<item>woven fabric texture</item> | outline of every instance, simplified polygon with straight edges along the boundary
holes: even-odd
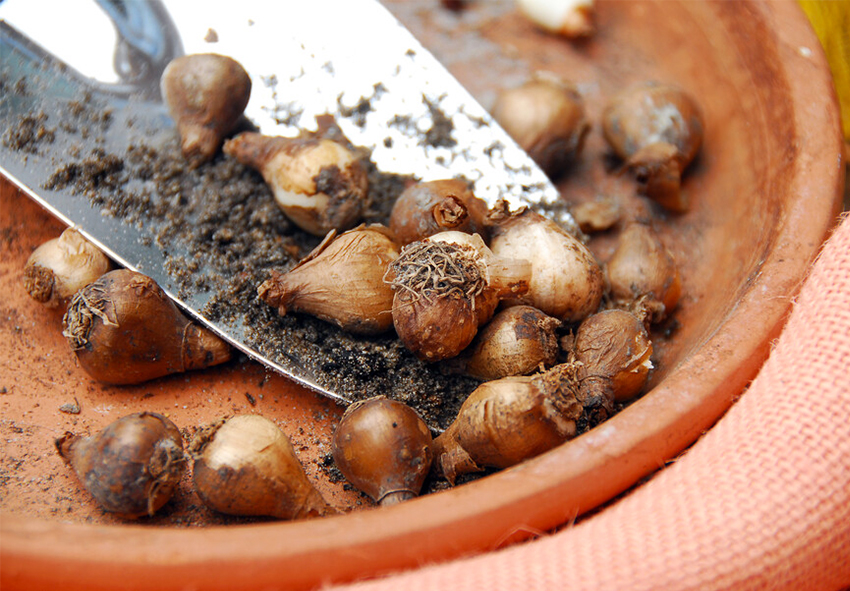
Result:
[[[727,414],[680,459],[618,502],[576,526],[508,549],[344,587],[353,590],[430,590],[459,589],[570,591],[607,589],[650,590],[838,590],[850,585],[850,219],[845,217],[823,249],[794,306],[788,323],[760,374]]]

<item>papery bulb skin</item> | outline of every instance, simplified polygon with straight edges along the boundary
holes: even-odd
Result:
[[[590,201],[586,201],[576,205],[571,208],[571,213],[582,232],[589,234],[608,230],[615,226],[621,219],[623,214],[621,205],[618,200],[612,197],[608,197]]]
[[[433,454],[433,444],[430,429],[413,409],[401,402],[378,396],[352,404],[345,412],[333,435],[332,452],[336,465],[350,483],[384,507],[417,497],[430,470]]]
[[[186,318],[167,295],[150,277],[124,268],[109,272],[79,291],[73,298],[63,319],[63,334],[68,340],[81,366],[90,376],[99,381],[112,384],[136,384],[170,374],[209,367],[230,360],[232,352],[229,346],[216,335]]]
[[[458,294],[449,294],[429,301],[423,297],[418,298],[407,292],[397,292],[395,296],[393,306],[394,327],[402,343],[422,361],[433,362],[456,356],[471,343],[477,332],[478,322],[474,307],[470,300]]]
[[[166,417],[157,413],[141,412],[119,418],[92,437],[80,437],[69,432],[55,442],[58,452],[71,466],[84,486],[104,510],[128,519],[152,515],[171,498],[182,476],[185,466],[182,437],[177,427]]]
[[[395,293],[393,304],[393,323],[401,341],[422,360],[432,362],[456,356],[472,341],[480,324],[492,316],[499,299],[522,294],[527,290],[531,267],[529,261],[498,258],[484,244],[480,236],[453,231],[446,231],[406,246],[388,271],[388,281]]]
[[[681,175],[694,159],[702,145],[704,130],[703,116],[700,108],[694,99],[681,89],[671,85],[648,82],[630,88],[613,97],[603,112],[602,127],[605,138],[616,154],[625,160],[640,182],[642,192],[673,212],[686,212],[690,206],[687,194],[681,192]]]
[[[193,479],[196,493],[208,507],[225,514],[249,516],[267,516],[290,520],[321,516],[336,512],[325,501],[309,480],[288,437],[270,419],[257,415],[238,415],[209,426],[198,432],[190,444],[190,452],[194,458]]]
[[[466,374],[479,379],[490,380],[506,377],[526,375],[551,366],[556,362],[559,351],[558,340],[555,331],[562,323],[558,320],[547,315],[532,306],[519,305],[510,307],[497,313],[491,321],[480,331],[463,360]]]
[[[551,78],[538,77],[517,87],[500,91],[492,109],[492,115],[505,130],[552,179],[559,176],[567,166],[577,160],[582,150],[586,136],[590,129],[581,95],[570,85]]]
[[[463,404],[454,422],[434,441],[436,466],[452,485],[458,476],[488,468],[506,468],[543,453],[574,437],[577,431],[576,422],[582,415],[584,409],[576,397],[575,365],[561,364],[542,374],[523,377],[509,377],[487,382],[476,388]]]
[[[653,349],[650,337],[642,321],[632,313],[624,310],[613,309],[603,311],[593,315],[583,321],[576,334],[573,354],[576,361],[580,362],[579,379],[583,380],[587,378],[594,378],[605,381],[610,387],[611,395],[614,401],[623,402],[633,399],[641,392],[653,367],[651,359]]]
[[[251,89],[251,80],[241,64],[229,57],[215,54],[193,54],[178,57],[171,61],[163,72],[161,79],[161,92],[180,133],[182,152],[191,166],[195,167],[212,159],[221,147],[223,139],[236,128],[249,101]]]
[[[659,322],[669,316],[678,304],[682,290],[681,280],[676,263],[656,232],[648,225],[636,222],[628,225],[620,235],[615,251],[605,266],[605,270],[613,299],[619,306],[629,306],[636,303],[647,309],[649,319],[653,322]]]
[[[491,214],[491,249],[496,255],[506,258],[528,258],[532,265],[531,285],[525,294],[509,303],[530,305],[557,319],[568,322],[579,321],[598,310],[604,291],[604,277],[600,266],[586,246],[551,220],[529,209],[523,208],[515,212],[509,212],[504,205],[500,210],[498,204]]]
[[[485,280],[484,292],[493,292],[501,299],[519,296],[527,292],[532,268],[527,258],[509,258],[497,256],[484,242],[480,235],[454,231],[446,231],[434,235],[422,242],[429,243],[437,243],[454,245],[467,253],[474,259],[477,266],[482,269],[481,273]]]
[[[24,268],[24,286],[27,292],[32,298],[50,308],[55,308],[67,304],[77,291],[96,280],[112,268],[111,261],[95,246],[87,240],[75,228],[66,228],[59,237],[50,240],[41,245],[30,255]]]
[[[271,190],[278,204],[290,220],[306,232],[322,237],[332,230],[342,231],[353,227],[359,222],[368,203],[368,181],[365,169],[355,154],[343,144],[332,139],[309,137],[290,138],[266,136],[253,132],[244,132],[225,142],[223,152],[243,164],[258,170]]]
[[[282,316],[290,312],[303,312],[330,322],[351,333],[368,335],[383,333],[393,326],[392,309],[394,292],[383,280],[389,265],[398,258],[398,249],[385,227],[374,225],[354,229],[337,236],[332,234],[309,255],[288,273],[275,273],[258,288],[259,298],[277,309]]]
[[[458,179],[444,179],[417,183],[405,189],[395,202],[390,217],[389,226],[401,246],[426,238],[443,231],[452,230],[487,236],[485,222],[488,209],[487,203],[476,197],[466,181]]]

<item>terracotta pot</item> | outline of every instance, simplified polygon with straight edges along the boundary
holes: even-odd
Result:
[[[181,426],[198,426],[225,413],[262,411],[287,429],[324,494],[347,512],[369,502],[321,473],[328,440],[342,409],[248,362],[123,389],[95,385],[77,366],[58,332],[59,314],[47,312],[28,299],[20,286],[20,270],[32,248],[62,228],[4,182],[0,214],[4,308],[0,331],[0,381],[4,437],[0,550],[2,589],[306,589],[493,549],[570,521],[619,494],[672,459],[714,423],[756,373],[782,325],[793,296],[837,214],[843,177],[838,111],[827,68],[817,40],[795,3],[748,0],[712,3],[660,0],[599,3],[598,34],[580,45],[541,32],[500,4],[473,4],[463,24],[434,6],[434,14],[396,2],[390,6],[486,105],[509,80],[518,83],[534,69],[545,68],[578,82],[595,122],[607,97],[631,82],[652,78],[678,83],[697,97],[705,112],[706,134],[702,154],[684,179],[694,207],[685,215],[669,216],[638,198],[628,176],[615,176],[604,168],[604,144],[595,126],[581,161],[559,184],[567,198],[580,201],[608,191],[627,200],[631,217],[654,216],[681,269],[685,295],[676,314],[679,328],[670,338],[657,334],[658,369],[650,392],[607,422],[567,444],[512,469],[389,508],[354,510],[337,517],[290,523],[226,520],[200,507],[187,482],[170,512],[143,523],[126,524],[98,511],[52,449],[52,439],[66,430],[93,431],[117,417],[142,408],[165,411]],[[594,242],[595,253],[603,260],[612,252],[610,238]],[[77,398],[83,409],[79,416],[59,412],[58,407]],[[458,39],[468,39],[479,50],[457,56]]]

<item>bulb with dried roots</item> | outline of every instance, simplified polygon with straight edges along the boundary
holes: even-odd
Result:
[[[76,293],[63,319],[63,335],[68,339],[82,368],[94,379],[111,384],[135,384],[167,375],[195,369],[201,369],[225,362],[231,358],[231,348],[216,335],[186,318],[160,287],[150,277],[125,269],[118,269],[107,273]]]
[[[455,420],[435,441],[435,464],[451,484],[455,483],[458,476],[491,468],[504,469],[552,449],[576,435],[578,422],[585,410],[576,397],[577,385],[575,364],[561,364],[544,373],[525,377],[509,377],[484,383],[474,390],[463,404]]]
[[[403,247],[399,258],[388,268],[387,279],[395,293],[393,301],[393,321],[397,334],[406,347],[423,360],[431,362],[454,357],[470,344],[477,333],[479,326],[491,319],[500,299],[519,296],[527,291],[532,266],[526,259],[511,259],[495,256],[479,236],[449,230]]]
[[[76,229],[66,228],[58,238],[54,238],[39,246],[29,257],[24,269],[24,286],[27,292],[32,298],[48,307],[58,307],[68,303],[75,293],[110,270],[111,262],[99,249],[83,237]]]
[[[642,390],[653,367],[652,359],[653,347],[648,333],[642,320],[630,312],[624,310],[613,309],[600,312],[585,319],[577,330],[570,356],[571,362],[576,363],[579,388],[577,396],[585,408],[585,414],[590,428],[613,415],[615,402],[624,402],[635,398]]]

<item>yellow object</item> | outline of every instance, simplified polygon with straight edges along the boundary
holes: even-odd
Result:
[[[798,0],[812,25],[825,51],[830,68],[832,72],[840,105],[843,129],[845,140],[850,141],[850,0]]]

